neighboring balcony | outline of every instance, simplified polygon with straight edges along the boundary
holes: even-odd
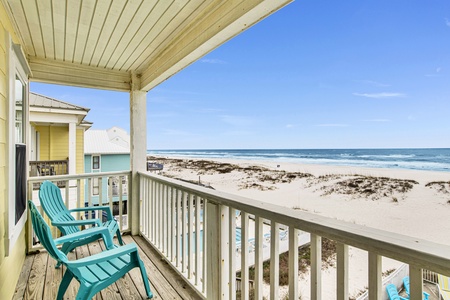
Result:
[[[139,215],[132,215],[129,208],[126,219],[122,209],[117,212],[116,220],[127,220],[127,225],[120,223],[124,234],[131,233],[130,226],[138,225],[140,236],[126,237],[130,243],[134,240],[149,259],[147,269],[152,288],[160,295],[160,299],[173,299],[173,294],[164,294],[164,288],[177,291],[180,299],[264,299],[283,299],[279,282],[280,267],[279,254],[289,249],[288,288],[289,299],[299,299],[300,294],[298,257],[299,245],[309,243],[311,249],[310,288],[307,295],[300,295],[312,299],[329,299],[324,292],[332,289],[333,299],[349,299],[349,283],[355,275],[349,272],[349,262],[353,259],[349,253],[349,246],[367,251],[368,287],[367,299],[387,299],[382,274],[382,257],[388,257],[404,263],[403,271],[411,278],[411,299],[422,299],[423,285],[424,280],[434,282],[437,273],[450,277],[450,247],[448,246],[316,215],[205,188],[165,177],[143,172],[138,174],[140,180],[131,183],[139,185],[140,199],[127,198],[127,205],[139,200]],[[67,206],[72,207],[90,204],[90,194],[84,192],[91,187],[94,178],[105,180],[119,176],[131,177],[131,171],[87,174],[71,176],[38,177],[29,179],[29,186],[44,180],[75,182],[69,189],[62,189]],[[336,242],[336,284],[332,287],[322,284],[323,269],[321,255],[322,241],[325,238]],[[28,276],[41,276],[43,288],[38,291],[44,295],[46,289],[55,289],[59,284],[57,279],[50,283],[45,280],[53,272],[51,259],[42,258],[49,264],[37,274],[29,272],[30,262],[24,264],[24,276],[18,284],[21,295],[34,292],[34,287]],[[263,263],[266,259],[270,264],[270,284],[263,281]],[[32,253],[39,248],[29,227],[29,249]],[[100,197],[102,203],[114,204],[112,186],[111,191]],[[110,289],[126,300],[126,291],[118,285]],[[123,204],[122,186],[119,180],[119,204]],[[135,281],[123,284],[135,284],[138,290],[143,288]],[[29,196],[38,204],[36,192]],[[169,268],[170,272],[160,269],[161,264]],[[390,277],[392,282],[400,287],[401,283]],[[249,274],[252,265],[254,269],[254,276]],[[151,262],[153,256],[157,261]]]
[[[64,175],[69,174],[69,160],[56,160],[34,161],[29,161],[29,177],[44,176],[51,176]],[[54,182],[61,188],[65,188],[65,181]],[[34,190],[39,189],[39,184],[32,185]]]

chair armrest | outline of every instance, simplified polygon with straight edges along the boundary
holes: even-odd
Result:
[[[92,225],[101,226],[101,221],[98,219],[89,219],[85,220],[81,220],[65,221],[59,221],[57,220],[53,222],[51,222],[53,226],[75,226],[88,225]]]
[[[74,261],[67,262],[69,266],[70,265],[76,267],[82,267],[88,265],[95,264],[110,260],[114,258],[122,256],[137,251],[136,244],[132,243],[109,250],[90,256]]]
[[[57,245],[62,244],[66,242],[70,242],[84,238],[90,237],[98,234],[102,235],[106,248],[109,249],[113,248],[114,246],[111,234],[109,232],[108,228],[104,227],[96,227],[92,228],[81,231],[63,236],[54,240],[55,244]]]
[[[70,208],[69,212],[90,211],[101,210],[106,211],[107,217],[108,220],[112,220],[113,218],[111,210],[112,209],[108,206],[92,206],[90,207],[83,207],[71,209]]]

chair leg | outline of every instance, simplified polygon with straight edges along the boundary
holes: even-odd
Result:
[[[81,284],[78,292],[76,296],[76,300],[87,300],[92,299],[92,297],[97,293],[94,293],[92,287],[88,287],[82,284]]]
[[[117,229],[116,235],[119,243],[122,247],[125,243],[123,241],[120,231],[120,229]]]
[[[144,284],[147,296],[149,299],[153,298],[153,295],[150,288],[148,277],[146,273],[145,267],[144,266],[142,260],[139,259],[141,258],[138,258],[139,266],[142,277]]]
[[[63,277],[59,287],[57,296],[57,300],[62,300],[65,293],[73,278],[73,273],[69,270],[67,269]]]

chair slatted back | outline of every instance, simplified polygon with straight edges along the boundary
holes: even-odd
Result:
[[[56,185],[49,181],[44,181],[41,186],[39,190],[39,198],[42,206],[44,210],[48,216],[52,221],[75,221],[75,218],[71,215],[66,206],[62,198],[61,191]],[[58,227],[64,235],[75,233],[81,230],[76,226],[58,226]]]
[[[67,262],[68,260],[66,255],[57,248],[54,242],[52,237],[50,228],[41,215],[32,201],[28,201],[31,217],[32,225],[35,232],[41,244],[55,260],[63,262]]]

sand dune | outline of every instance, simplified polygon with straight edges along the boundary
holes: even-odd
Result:
[[[151,158],[165,164],[162,175],[187,180],[200,181],[219,190],[259,200],[273,203],[294,209],[298,209],[336,219],[415,237],[450,246],[448,234],[450,230],[450,174],[441,172],[389,169],[376,169],[322,165],[310,165],[280,162],[217,159],[213,161],[200,159],[162,158]],[[351,278],[350,285],[351,293],[353,297],[367,286],[367,254],[363,251],[352,248],[350,263]],[[330,287],[335,286],[335,270],[331,267],[323,273],[323,280]],[[383,271],[392,270],[401,263],[384,258]],[[300,292],[307,297],[308,289],[307,276],[303,276]],[[333,298],[333,295],[324,295],[325,299]],[[333,288],[328,288],[326,292],[330,291],[335,292]]]

